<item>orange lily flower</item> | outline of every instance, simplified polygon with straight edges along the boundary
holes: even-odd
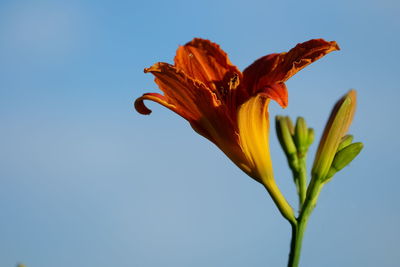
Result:
[[[263,184],[271,195],[286,218],[293,217],[290,207],[284,199],[274,181],[269,149],[269,128],[268,105],[270,98],[278,102],[282,107],[286,107],[288,103],[287,89],[284,83],[301,69],[332,51],[340,49],[335,41],[329,42],[322,39],[314,39],[297,45],[288,52],[267,55],[257,60],[242,72],[230,62],[226,53],[216,44],[204,39],[195,38],[184,46],[180,46],[177,51],[174,65],[160,62],[144,70],[155,75],[155,82],[164,94],[148,93],[138,98],[135,102],[135,109],[142,114],[148,114],[152,112],[144,105],[143,100],[152,100],[170,109],[187,120],[195,131],[215,144],[240,168],[251,177]]]

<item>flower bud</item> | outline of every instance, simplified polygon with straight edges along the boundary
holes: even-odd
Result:
[[[277,116],[276,117],[276,129],[278,138],[281,145],[285,153],[288,157],[296,154],[297,152],[295,144],[293,140],[292,134],[291,131],[293,129],[293,125],[289,117]]]
[[[363,148],[363,144],[359,142],[357,142],[349,145],[338,151],[335,156],[329,171],[325,179],[325,181],[329,180],[335,173],[339,171],[345,167],[360,153]]]
[[[291,135],[293,136],[295,133],[295,129],[292,121],[289,116],[285,116],[287,117],[284,117],[286,121],[288,127]]]
[[[345,135],[341,140],[341,141],[338,147],[337,151],[339,151],[351,144],[353,140],[353,136],[351,135]]]
[[[313,177],[324,180],[329,171],[336,153],[343,137],[347,132],[353,118],[356,106],[356,90],[351,90],[337,102],[332,111],[326,126],[317,151],[312,170]]]
[[[298,168],[298,162],[297,149],[295,143],[293,139],[294,132],[294,128],[293,124],[291,120],[288,116],[284,117],[285,116],[277,116],[276,119],[276,129],[278,138],[281,145],[285,153],[289,165],[292,170],[297,170]]]
[[[303,117],[298,117],[296,123],[294,138],[295,143],[299,154],[301,155],[299,156],[304,156],[308,149],[308,129],[305,121]]]

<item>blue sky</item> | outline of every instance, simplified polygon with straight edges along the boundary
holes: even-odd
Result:
[[[308,67],[289,80],[289,107],[284,111],[274,102],[270,107],[271,116],[282,114],[305,117],[319,137],[333,103],[352,87],[358,91],[358,109],[350,132],[366,145],[361,155],[325,187],[307,230],[302,253],[302,266],[372,266],[397,266],[400,239],[399,188],[398,170],[400,149],[397,100],[400,96],[398,80],[400,8],[398,1],[253,1],[0,1],[0,183],[0,266],[12,266],[23,261],[28,267],[139,266],[200,266],[286,266],[291,227],[280,216],[265,190],[235,167],[215,146],[196,134],[183,119],[162,107],[150,103],[153,113],[149,116],[138,115],[133,109],[133,100],[145,92],[158,92],[151,76],[142,70],[158,61],[172,62],[176,48],[195,37],[207,38],[219,43],[241,70],[264,54],[286,51],[298,43],[313,38],[336,40],[342,48]],[[271,150],[277,182],[288,199],[295,205],[296,197],[290,174],[274,133],[271,133]]]

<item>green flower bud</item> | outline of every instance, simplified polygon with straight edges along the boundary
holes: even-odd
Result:
[[[303,117],[298,117],[296,123],[294,138],[295,143],[298,151],[301,157],[303,155],[307,152],[308,148],[308,129],[305,121]]]
[[[292,121],[289,116],[285,116],[284,119],[285,119],[291,135],[294,136],[295,132],[295,129]]]
[[[291,129],[293,126],[289,117],[277,116],[276,117],[276,130],[279,141],[287,157],[290,166],[293,167],[297,164],[297,150],[291,133]]]
[[[353,118],[356,106],[356,90],[351,90],[337,102],[332,111],[326,126],[317,151],[312,170],[313,177],[316,179],[325,179],[329,171],[336,153],[343,137],[347,132]]]
[[[288,117],[278,116],[276,116],[276,127],[277,135],[281,145],[284,150],[286,154],[294,154],[296,153],[296,149],[290,129],[290,123]]]
[[[329,171],[326,177],[326,181],[330,179],[334,174],[342,169],[346,166],[360,153],[363,148],[363,144],[359,142],[357,142],[349,145],[338,151],[335,156]]]
[[[339,151],[352,143],[353,139],[353,136],[351,135],[345,135],[341,140],[341,141],[338,147],[337,151]]]

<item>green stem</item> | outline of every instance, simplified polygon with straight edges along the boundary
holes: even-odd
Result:
[[[299,188],[299,204],[300,210],[303,205],[305,201],[306,197],[307,185],[307,177],[306,162],[306,158],[304,155],[303,157],[299,157],[299,168],[297,173],[297,177]]]
[[[308,207],[304,206],[306,200],[307,192],[307,179],[306,160],[306,156],[298,155],[298,163],[296,168],[292,168],[294,179],[296,183],[299,197],[299,205],[300,215],[296,220],[296,224],[291,223],[292,229],[292,237],[289,256],[288,267],[298,267],[300,259],[302,243],[303,238],[304,234],[307,224],[309,216],[304,216],[303,211]],[[306,214],[309,215],[311,212]]]
[[[302,242],[308,219],[309,218],[302,220],[298,221],[297,225],[292,224],[292,233],[291,248],[290,252],[289,257],[288,267],[298,267],[301,253]]]
[[[322,186],[321,182],[316,179],[312,179],[308,189],[308,193],[305,199],[304,204],[301,209],[299,217],[297,219],[297,224],[292,224],[292,237],[289,258],[288,267],[298,267],[299,263],[303,236],[310,216],[312,212],[316,205],[317,200],[319,196]]]
[[[287,160],[289,161],[289,165],[292,171],[293,177],[294,182],[295,182],[298,195],[299,199],[299,209],[300,211],[302,207],[306,198],[307,188],[307,173],[306,160],[306,156],[304,155],[297,154],[293,157],[297,160]]]

